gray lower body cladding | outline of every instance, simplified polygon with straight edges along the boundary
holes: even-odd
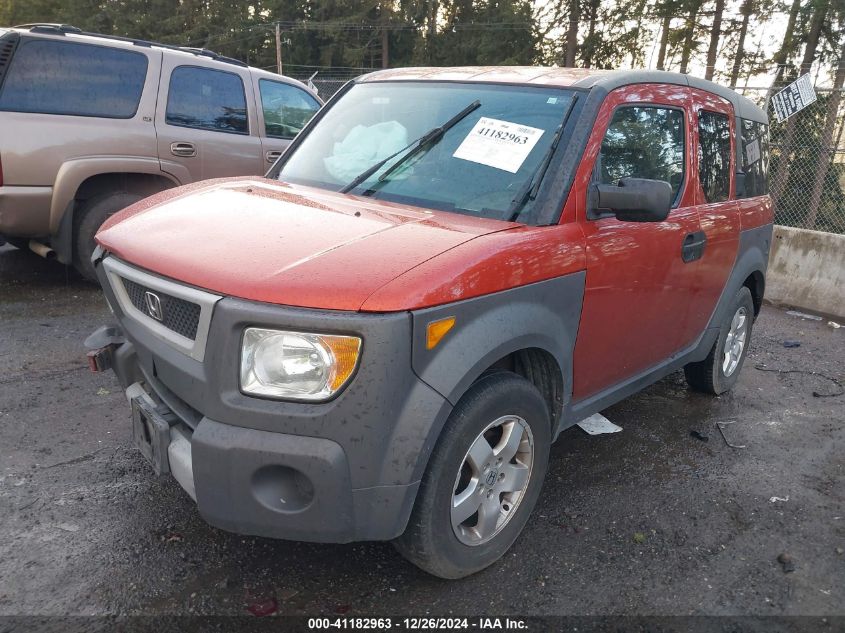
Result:
[[[289,308],[227,298],[217,302],[209,328],[205,358],[202,363],[179,351],[136,320],[125,316],[99,264],[100,280],[126,341],[113,352],[113,367],[124,388],[138,382],[176,414],[191,437],[193,479],[199,511],[212,524],[235,532],[301,540],[341,542],[391,539],[403,532],[419,485],[418,461],[430,429],[447,418],[453,406],[414,374],[411,367],[411,314],[370,315]],[[330,402],[310,404],[278,401],[245,396],[239,389],[239,364],[242,332],[247,326],[359,335],[364,342],[356,376],[342,393]],[[298,482],[313,489],[313,499],[297,508],[274,507],[266,492],[275,485],[284,486],[287,474],[298,473]]]
[[[584,281],[582,273],[415,313],[365,314],[291,308],[229,298],[217,301],[209,327],[204,360],[198,361],[175,348],[136,319],[123,313],[100,264],[96,269],[126,341],[114,351],[112,366],[125,388],[138,383],[179,418],[179,431],[190,438],[192,485],[200,514],[211,524],[234,532],[299,540],[334,542],[392,539],[404,531],[423,472],[443,426],[459,396],[484,369],[519,346],[546,348],[559,362],[570,392],[571,358]],[[251,326],[360,336],[364,342],[356,375],[342,393],[330,402],[309,404],[248,397],[238,389],[242,331]],[[425,324],[448,312],[459,322],[434,353],[416,344],[425,339]],[[504,320],[517,325],[503,329]]]

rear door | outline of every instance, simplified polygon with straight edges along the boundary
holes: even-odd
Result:
[[[253,73],[252,78],[254,92],[257,105],[259,126],[266,171],[278,158],[291,141],[320,108],[322,104],[305,90],[293,84]]]
[[[684,255],[684,244],[695,240],[700,231],[692,166],[693,141],[689,91],[686,87],[655,84],[640,84],[613,90],[602,104],[576,180],[579,219],[586,239],[587,257],[586,287],[574,359],[573,399],[583,399],[621,383],[663,363],[685,345],[689,305],[695,295],[697,264]],[[615,184],[625,176],[669,181],[675,194],[674,205],[666,221],[641,223],[623,222],[611,217],[590,221],[586,216],[586,201],[591,182]]]
[[[699,335],[707,325],[729,276],[737,256],[741,221],[735,194],[736,150],[736,123],[732,105],[721,97],[699,89],[690,89],[695,120],[695,133],[698,150],[695,157],[697,178],[696,201],[702,230],[706,239],[706,246],[698,268],[697,292],[691,297],[686,337],[690,339]]]
[[[183,183],[211,178],[233,176],[261,175],[265,172],[255,106],[252,98],[247,99],[247,89],[251,88],[249,70],[238,66],[212,62],[199,56],[168,52],[163,59],[160,89],[156,115],[156,129],[158,137],[158,152],[163,170],[172,174]]]

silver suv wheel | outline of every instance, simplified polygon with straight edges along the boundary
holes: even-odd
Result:
[[[490,540],[504,528],[514,514],[530,481],[534,457],[534,443],[531,430],[524,419],[515,415],[507,415],[494,420],[476,437],[466,454],[456,477],[451,509],[452,527],[457,538],[463,543],[470,546],[480,545]]]

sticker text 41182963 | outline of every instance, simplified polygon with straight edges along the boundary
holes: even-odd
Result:
[[[514,123],[485,117],[481,117],[454,153],[454,157],[514,173],[518,171],[544,132],[544,130]]]

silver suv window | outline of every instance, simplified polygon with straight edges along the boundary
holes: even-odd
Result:
[[[146,77],[148,62],[146,56],[141,53],[103,46],[45,40],[22,41],[13,58],[0,95],[0,110],[34,113],[87,116],[110,118],[132,118],[137,110]]]
[[[306,92],[292,85],[264,79],[260,79],[259,85],[265,124],[265,133],[267,137],[287,139],[294,138],[320,107],[318,102]]]
[[[179,66],[172,71],[170,80],[166,114],[166,122],[171,125],[195,128],[228,133],[249,134],[245,93],[242,79],[236,74],[223,71],[192,66]]]

